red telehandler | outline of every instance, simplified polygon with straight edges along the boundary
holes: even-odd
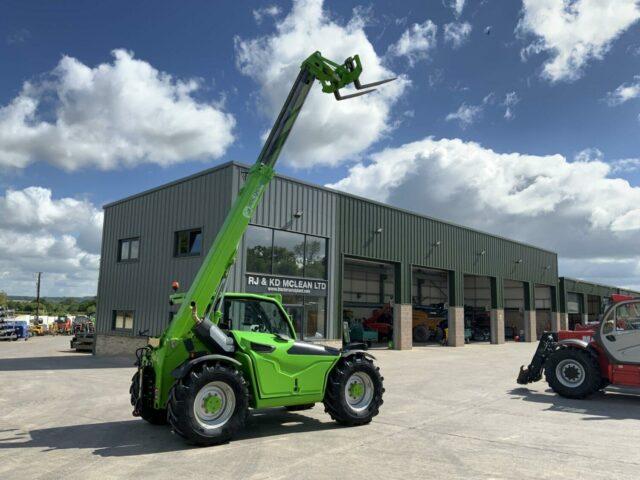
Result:
[[[631,388],[640,388],[640,299],[622,295],[612,295],[610,304],[603,315],[600,322],[587,325],[574,331],[544,332],[531,363],[527,368],[521,367],[517,382],[523,385],[541,380],[544,371],[547,382],[554,391],[564,397],[578,399],[584,398],[608,386]]]

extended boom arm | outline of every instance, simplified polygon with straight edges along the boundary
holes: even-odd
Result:
[[[300,71],[255,164],[251,167],[244,183],[191,286],[185,295],[173,296],[182,303],[172,322],[162,336],[161,344],[170,339],[182,338],[194,327],[194,319],[210,309],[221,292],[229,270],[235,259],[236,251],[267,185],[273,177],[275,164],[312,86],[315,79],[320,81],[324,93],[333,93],[337,101],[369,93],[375,89],[365,90],[342,96],[339,90],[352,83],[357,90],[368,89],[394,79],[362,85],[359,80],[362,68],[358,55],[349,58],[342,64],[337,64],[321,56],[320,52],[315,52],[302,63]]]

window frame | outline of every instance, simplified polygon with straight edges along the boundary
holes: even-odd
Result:
[[[223,314],[221,321],[222,324],[229,327],[229,330],[235,330],[247,332],[264,333],[270,335],[284,334],[293,339],[297,338],[296,330],[287,311],[276,301],[267,298],[237,297],[224,297],[222,310]],[[229,318],[229,312],[228,308],[234,301],[245,305],[245,317],[246,315],[247,304],[254,303],[260,305],[260,309],[268,316],[261,305],[262,304],[268,304],[274,307],[280,314],[282,320],[286,325],[288,333],[278,332],[267,332],[248,330],[242,328],[242,324],[236,326],[233,323],[233,318]]]
[[[133,334],[135,330],[135,310],[123,309],[114,309],[112,312],[112,316],[111,331],[121,333],[129,333]],[[132,319],[132,323],[131,328],[120,327],[116,327],[116,319],[119,313],[123,315],[126,319],[126,314],[130,314]]]
[[[249,274],[279,276],[296,278],[315,279],[328,281],[329,272],[329,263],[330,239],[327,237],[288,230],[274,228],[262,225],[250,224],[249,227],[253,227],[265,229],[269,229],[271,234],[270,247],[271,256],[269,264],[269,272],[264,272],[250,271],[247,267],[247,259],[248,261],[246,238],[243,237],[244,273]],[[303,238],[303,248],[302,257],[303,261],[302,270],[302,275],[292,275],[288,274],[274,273],[274,268],[275,262],[274,257],[275,233],[276,231],[301,235]],[[309,238],[314,238],[324,240],[324,276],[320,277],[314,276],[307,276],[307,243]]]
[[[118,240],[117,263],[134,263],[139,261],[140,257],[140,236],[136,236],[134,237],[129,237]],[[134,259],[131,258],[131,245],[133,241],[137,241],[138,245],[137,257]],[[127,258],[125,259],[122,258],[122,248],[125,243],[127,244]]]
[[[196,227],[178,230],[174,232],[173,258],[189,258],[198,257],[202,255],[203,237],[203,227],[199,226],[201,227]],[[199,232],[200,236],[200,250],[196,253],[179,253],[179,243],[178,238],[181,233],[186,233],[190,234],[193,232]]]

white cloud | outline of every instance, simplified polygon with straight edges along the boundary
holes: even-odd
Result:
[[[446,121],[457,121],[462,129],[464,129],[476,122],[483,114],[485,106],[494,104],[495,100],[495,94],[491,92],[483,98],[481,105],[469,105],[463,102],[456,111],[448,114],[445,118]]]
[[[276,5],[271,5],[269,6],[253,10],[253,15],[256,23],[261,24],[265,17],[276,17],[281,14],[281,9]]]
[[[502,104],[505,108],[504,119],[510,120],[515,117],[514,108],[520,101],[520,99],[515,91],[506,93],[504,100]]]
[[[638,239],[640,233],[640,187],[633,187],[624,179],[611,177],[611,166],[599,160],[569,161],[559,154],[543,156],[518,153],[497,153],[476,143],[453,139],[425,139],[372,154],[369,162],[353,166],[346,177],[330,186],[335,188],[423,213],[530,243],[558,252],[561,258],[574,265],[595,258],[609,258],[640,266]],[[620,271],[615,281],[621,285],[640,285],[640,270],[633,274]],[[601,263],[598,271],[613,270],[612,261]],[[578,270],[563,270],[566,275],[581,275]],[[590,273],[592,279],[599,279],[597,270]]]
[[[467,105],[466,103],[462,103],[456,111],[448,114],[445,118],[448,121],[458,121],[460,127],[464,129],[474,123],[482,114],[484,108],[480,105]]]
[[[466,1],[467,0],[445,0],[443,3],[450,8],[454,10],[455,17],[459,17],[461,15],[465,5]]]
[[[636,171],[640,171],[640,158],[628,158],[626,159],[621,159],[611,162],[612,168],[612,173],[630,173]]]
[[[435,49],[437,42],[437,26],[431,20],[427,20],[421,24],[415,23],[405,30],[397,42],[389,47],[388,52],[389,56],[404,57],[408,59],[410,66],[414,66],[417,61],[427,59],[430,53]]]
[[[0,289],[13,294],[31,294],[34,290],[34,273],[43,271],[43,295],[95,295],[98,270],[103,214],[88,201],[71,198],[53,199],[51,190],[39,187],[29,187],[22,190],[7,190],[0,200],[0,280]]]
[[[451,44],[452,48],[456,49],[463,45],[468,39],[472,30],[471,24],[467,22],[452,22],[444,25],[444,41]]]
[[[563,81],[573,81],[579,78],[590,60],[601,60],[611,47],[612,42],[640,18],[640,9],[637,0],[576,0],[572,1],[546,0],[524,0],[522,16],[516,31],[522,35],[533,34],[537,39],[522,50],[523,59],[532,54],[547,51],[552,56],[543,66],[543,76],[552,82]]]
[[[619,86],[613,91],[608,93],[606,99],[607,103],[611,106],[618,106],[632,99],[638,98],[640,95],[640,75],[636,75],[633,82],[628,83],[624,83]]]
[[[592,148],[586,148],[579,152],[574,157],[576,161],[581,162],[603,161],[604,155],[602,151],[597,148],[590,147]]]
[[[215,105],[196,101],[192,95],[200,88],[197,80],[176,80],[168,74],[157,70],[148,63],[134,58],[131,53],[123,50],[115,50],[113,63],[105,63],[92,68],[71,57],[64,56],[53,71],[43,79],[25,83],[19,95],[8,104],[0,108],[0,166],[20,168],[37,161],[45,161],[69,171],[91,165],[106,170],[121,166],[130,167],[142,163],[154,163],[164,166],[189,160],[221,157],[233,140],[234,118]]]
[[[364,19],[356,12],[348,24],[332,21],[321,0],[301,0],[294,2],[292,11],[276,25],[276,30],[272,35],[251,39],[236,38],[236,62],[241,72],[253,78],[259,85],[260,106],[269,118],[275,118],[283,103],[299,70],[301,62],[317,49],[327,58],[339,61],[358,53],[363,63],[363,73],[361,79],[363,83],[394,77],[394,73],[382,65],[382,59],[375,51],[364,30]],[[364,97],[338,102],[322,92],[318,85],[313,88],[291,134],[284,152],[285,159],[289,164],[299,167],[310,167],[316,165],[335,165],[350,160],[382,138],[392,127],[391,109],[410,83],[406,78],[401,77],[395,81],[382,86],[375,92]]]

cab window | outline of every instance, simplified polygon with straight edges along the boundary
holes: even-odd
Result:
[[[287,336],[293,336],[289,324],[276,303],[263,300],[232,298],[224,300],[223,321],[221,322],[225,327],[237,330],[286,335]]]
[[[619,305],[615,310],[611,321],[605,322],[603,330],[605,334],[612,333],[620,333],[630,331],[640,330],[640,302],[636,302]]]

